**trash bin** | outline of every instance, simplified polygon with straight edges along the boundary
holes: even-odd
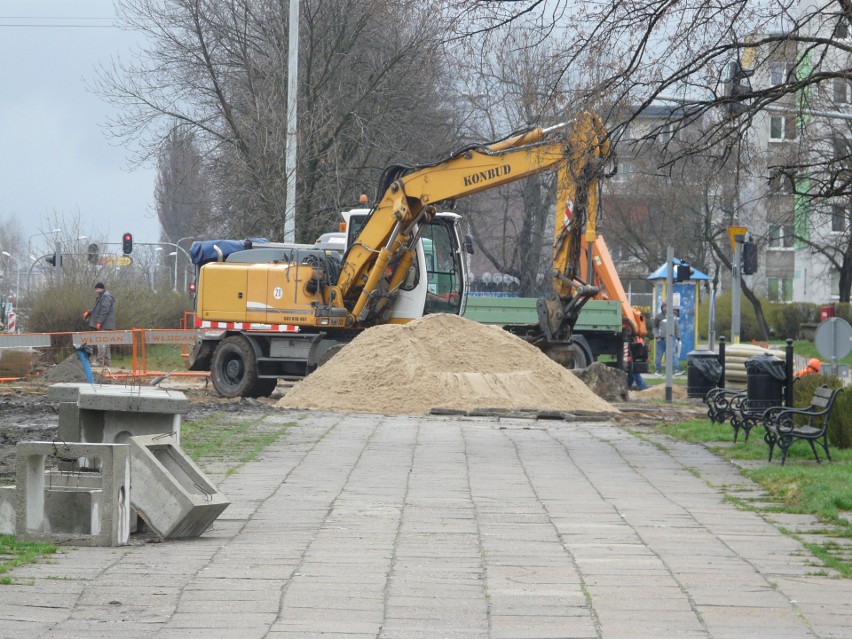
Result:
[[[703,398],[709,390],[718,386],[722,373],[722,369],[719,359],[718,354],[710,350],[695,350],[687,353],[687,396],[693,398]]]
[[[784,361],[770,354],[765,353],[748,358],[745,363],[747,382],[747,397],[749,411],[758,411],[783,404],[785,378],[786,378]]]

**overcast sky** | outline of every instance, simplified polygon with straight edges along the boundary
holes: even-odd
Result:
[[[0,218],[16,217],[23,230],[25,242],[31,235],[53,229],[53,213],[70,221],[79,214],[84,234],[119,243],[123,232],[132,232],[136,242],[158,242],[159,228],[153,204],[155,170],[148,166],[131,170],[128,151],[106,136],[101,128],[112,108],[85,88],[101,61],[106,65],[114,55],[126,59],[139,38],[113,26],[115,13],[111,0],[0,0],[0,179]]]

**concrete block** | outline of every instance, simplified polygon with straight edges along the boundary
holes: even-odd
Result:
[[[127,544],[130,530],[130,463],[128,445],[121,445],[66,442],[19,442],[16,447],[16,536],[23,540],[39,540],[59,544],[87,546],[117,546]],[[45,470],[47,460],[67,463],[80,458],[94,460],[99,471],[86,473],[52,473]]]
[[[43,530],[45,534],[88,536],[98,533],[100,529],[99,515],[102,505],[102,491],[98,488],[70,488],[61,488],[45,489],[44,500],[44,517]]]
[[[14,535],[16,531],[16,515],[15,511],[16,495],[16,488],[13,486],[2,486],[0,489],[0,535]]]
[[[132,387],[78,383],[53,384],[48,390],[48,400],[59,401],[59,419],[58,438],[65,442],[104,443],[125,443],[133,436],[173,433],[179,445],[180,438],[181,415],[188,410],[189,403],[184,394],[151,387]],[[88,460],[80,459],[80,467],[92,467]],[[68,465],[62,465],[63,470],[72,470]]]
[[[203,533],[230,503],[181,449],[171,436],[136,436],[130,439],[130,454],[132,479],[131,504],[150,529],[163,539],[195,537]]]
[[[61,491],[92,489],[99,489],[101,483],[99,474],[90,472],[82,472],[78,470],[70,472],[66,471],[46,471],[45,478],[46,491],[56,490]],[[137,514],[131,507],[129,532],[132,534],[139,531],[139,519]]]
[[[49,401],[77,403],[80,408],[105,411],[139,412],[176,414],[185,413],[188,408],[188,401],[183,393],[147,386],[129,386],[77,383],[52,384],[48,389],[47,397]]]

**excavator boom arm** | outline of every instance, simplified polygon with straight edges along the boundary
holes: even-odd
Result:
[[[416,169],[393,181],[381,197],[357,239],[346,254],[332,297],[343,301],[358,323],[368,323],[382,313],[405,277],[422,223],[429,221],[436,211],[436,204],[470,196],[548,170],[559,169],[561,180],[570,185],[565,192],[577,199],[597,193],[595,182],[600,164],[609,157],[610,146],[601,122],[593,113],[583,113],[569,123],[548,129],[536,129],[485,146],[468,148],[440,163]],[[552,142],[544,138],[558,128],[567,129],[567,133]],[[574,202],[578,210],[588,208],[589,202]],[[569,250],[564,260],[576,260],[576,253]],[[591,206],[598,205],[593,198]]]

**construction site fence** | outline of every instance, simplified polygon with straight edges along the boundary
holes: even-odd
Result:
[[[78,357],[77,350],[83,348],[91,352],[92,369],[104,377],[120,378],[156,376],[169,373],[174,376],[187,376],[202,377],[207,376],[207,372],[193,372],[185,370],[185,362],[198,334],[198,329],[139,329],[74,332],[0,334],[0,381],[10,381],[37,377],[47,374],[50,369],[70,357]],[[111,361],[108,367],[96,364],[98,346],[110,346]]]

